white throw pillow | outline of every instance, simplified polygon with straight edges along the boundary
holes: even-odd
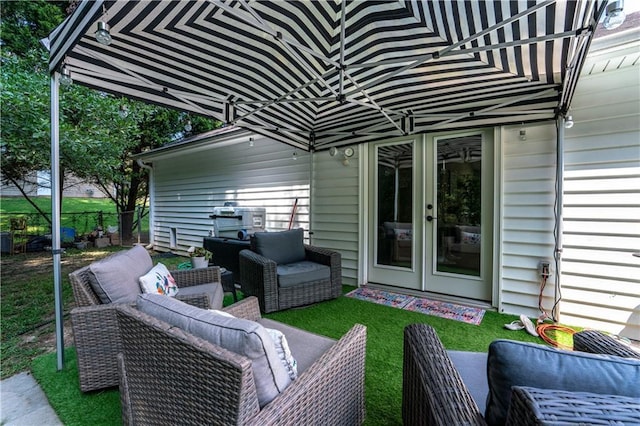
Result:
[[[164,264],[159,263],[146,274],[140,277],[139,279],[141,290],[145,293],[151,293],[170,296],[173,297],[178,293],[178,288],[174,278]]]
[[[297,377],[297,362],[292,355],[285,335],[279,330],[264,327],[273,341],[278,356],[282,364],[285,368],[291,380],[295,380]],[[227,317],[234,318],[234,316],[224,311],[212,309],[210,311],[216,314]]]
[[[265,328],[272,339],[279,357],[282,363],[290,377],[294,381],[297,377],[297,362],[292,355],[285,335],[280,331],[275,329]]]

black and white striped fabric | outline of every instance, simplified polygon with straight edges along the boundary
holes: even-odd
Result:
[[[599,17],[605,8],[606,0],[422,1],[251,1],[247,0],[171,1],[119,1],[83,1],[66,21],[51,34],[50,71],[57,71],[65,63],[75,82],[104,91],[212,117],[272,137],[302,149],[314,150],[431,131],[549,120],[568,109],[579,73]],[[97,21],[108,22],[113,42],[108,47],[97,43],[94,36]]]

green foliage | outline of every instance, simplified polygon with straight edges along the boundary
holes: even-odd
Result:
[[[144,205],[148,195],[148,173],[131,160],[131,156],[163,145],[184,136],[184,125],[190,120],[194,133],[207,131],[219,126],[219,122],[203,117],[192,117],[185,113],[118,97],[75,84],[60,90],[60,160],[61,180],[69,173],[100,186],[114,200],[118,212],[134,211],[138,205]],[[2,2],[1,38],[5,44],[0,57],[0,100],[2,107],[0,122],[2,159],[1,164],[3,182],[19,184],[35,172],[50,169],[50,78],[48,72],[48,55],[39,42],[64,20],[67,9],[73,2],[27,1]],[[123,118],[119,113],[121,106],[127,106],[129,114]],[[133,228],[135,222],[127,223]]]
[[[69,5],[69,1],[23,0],[5,1],[0,2],[2,17],[0,21],[0,38],[4,43],[4,48],[19,55],[28,55],[32,50],[41,50],[40,40],[48,36],[53,29],[62,22],[66,15],[66,9]]]

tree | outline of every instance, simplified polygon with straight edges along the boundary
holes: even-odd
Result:
[[[127,127],[121,143],[117,143],[109,150],[108,158],[104,158],[98,169],[92,169],[93,176],[87,176],[90,180],[99,185],[108,196],[115,202],[122,221],[123,239],[129,239],[131,230],[137,225],[134,216],[136,208],[140,208],[140,218],[144,217],[148,212],[146,202],[148,198],[148,171],[131,159],[132,156],[163,145],[184,136],[183,128],[187,121],[191,123],[192,131],[199,132],[209,131],[220,124],[208,118],[193,116],[177,111],[128,100],[121,100],[120,106],[125,107],[128,115],[119,119],[128,123],[133,127]]]
[[[131,160],[131,155],[155,148],[183,136],[185,122],[190,121],[194,132],[202,132],[217,127],[220,123],[204,117],[191,117],[185,113],[120,98],[74,84],[60,92],[60,179],[69,173],[100,186],[114,202],[119,213],[135,211],[137,205],[142,205],[142,214],[146,214],[146,201],[148,193],[148,172]],[[48,55],[38,40],[48,35],[64,19],[65,13],[74,7],[75,2],[51,2],[39,0],[33,1],[1,2],[2,18],[0,22],[0,37],[4,47],[0,58],[2,65],[0,72],[0,97],[2,112],[0,119],[2,180],[18,183],[31,173],[50,168],[50,148]],[[134,223],[130,220],[122,226],[124,233],[130,233]],[[118,114],[123,106],[127,107],[128,115]],[[40,212],[49,222],[48,213]]]

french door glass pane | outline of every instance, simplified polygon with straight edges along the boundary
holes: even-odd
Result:
[[[413,207],[413,143],[381,146],[377,147],[377,178],[376,187],[378,239],[376,258],[378,264],[411,268],[413,260],[413,225],[412,221]]]
[[[437,159],[438,163],[437,184],[437,271],[476,276],[480,276],[481,254],[481,180],[482,158],[482,135],[441,139],[437,140]]]

